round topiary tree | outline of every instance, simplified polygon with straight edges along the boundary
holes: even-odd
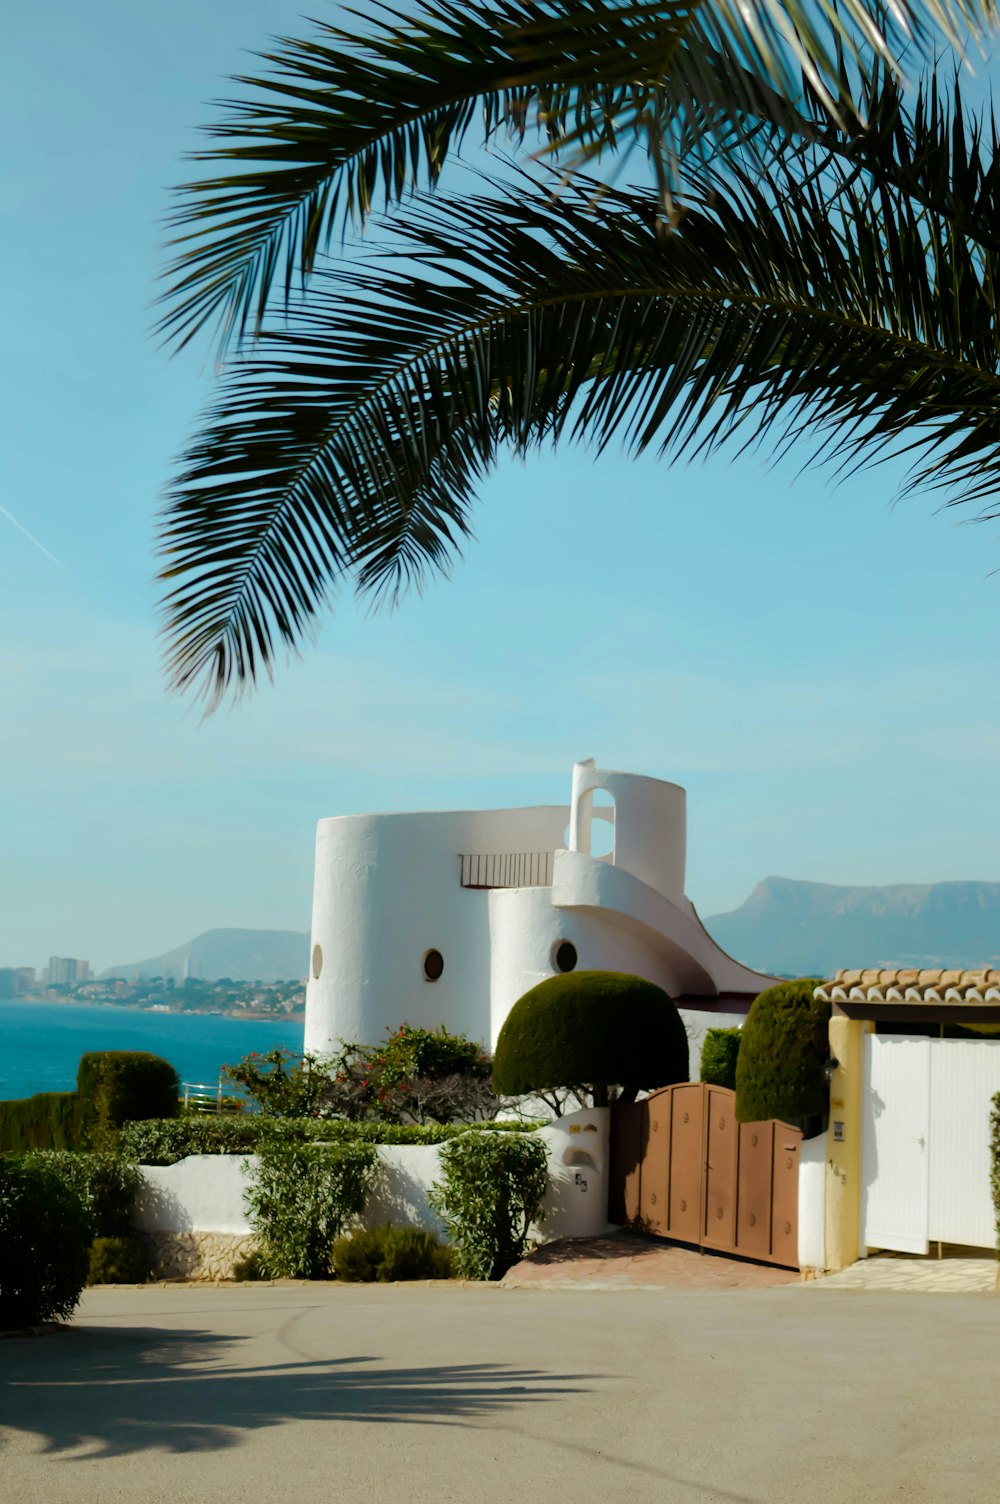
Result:
[[[616,1093],[620,1101],[633,1101],[639,1091],[689,1080],[687,1032],[676,1008],[664,990],[637,976],[603,971],[577,971],[551,977],[530,990],[515,1003],[500,1032],[494,1062],[494,1086],[499,1096],[537,1095],[548,1101],[547,1092],[572,1091],[582,1099],[590,1096],[594,1106],[605,1106]]]
[[[828,1109],[828,1090],[824,1069],[829,1054],[828,1033],[831,1003],[815,1000],[814,991],[820,983],[818,979],[804,978],[775,985],[761,993],[754,1001],[744,1025],[736,1065],[736,1093],[735,1114],[738,1121],[747,1122],[775,1118],[796,1121],[821,1117]]]
[[[87,1281],[93,1224],[81,1199],[65,1181],[51,1171],[25,1165],[16,1158],[0,1158],[0,1329],[26,1327],[70,1316]]]

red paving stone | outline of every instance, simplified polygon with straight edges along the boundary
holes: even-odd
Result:
[[[596,1238],[559,1240],[541,1247],[511,1269],[500,1283],[521,1288],[532,1286],[579,1288],[658,1287],[668,1289],[706,1290],[769,1287],[799,1282],[797,1271],[702,1252],[692,1247],[624,1234]]]

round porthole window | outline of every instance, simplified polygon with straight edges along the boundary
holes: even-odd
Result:
[[[565,973],[571,972],[576,968],[578,961],[578,954],[575,946],[569,940],[564,940],[557,943],[554,949],[554,961],[556,969],[560,972]]]
[[[423,956],[423,970],[425,978],[429,981],[436,982],[442,976],[444,967],[443,957],[440,951],[436,949],[429,949]]]
[[[321,946],[318,943],[314,945],[312,953],[312,969],[313,977],[317,979],[320,977],[323,963],[323,954]]]

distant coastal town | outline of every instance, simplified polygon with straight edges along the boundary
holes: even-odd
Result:
[[[53,956],[40,974],[32,967],[0,968],[0,997],[51,1003],[110,1005],[164,1013],[191,1014],[220,1014],[240,1018],[269,1018],[305,1015],[305,983],[301,978],[269,982],[223,978],[211,980],[195,977],[152,976],[130,979],[119,977],[95,978],[87,960]]]

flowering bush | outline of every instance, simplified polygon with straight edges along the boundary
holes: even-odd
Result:
[[[284,1117],[324,1116],[395,1124],[489,1120],[496,1116],[502,1103],[492,1089],[492,1061],[479,1044],[442,1027],[431,1031],[402,1024],[379,1045],[367,1046],[342,1042],[338,1054],[328,1058],[281,1049],[251,1054],[234,1066],[224,1067],[224,1078],[243,1087],[263,1113]]]
[[[264,1053],[253,1052],[235,1065],[223,1067],[222,1076],[226,1081],[243,1087],[261,1111],[269,1115],[293,1117],[310,1116],[315,1112],[328,1079],[318,1058],[311,1054],[298,1054],[285,1048],[276,1048]]]

